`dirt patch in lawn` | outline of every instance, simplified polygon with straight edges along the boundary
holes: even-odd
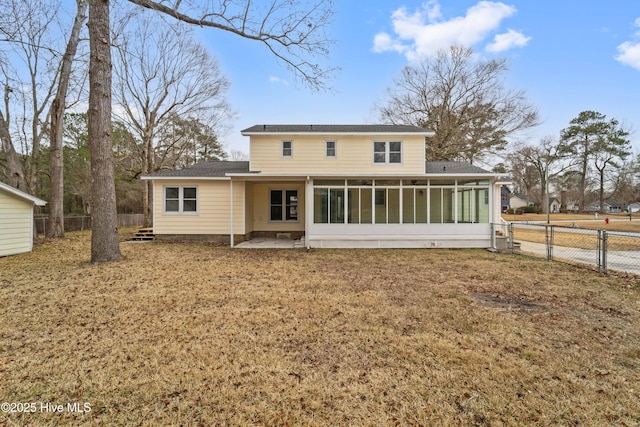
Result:
[[[35,403],[36,411],[1,411],[0,425],[186,425],[353,426],[392,425],[640,425],[640,291],[635,278],[607,277],[562,264],[480,250],[248,250],[214,247],[203,244],[122,244],[123,260],[95,266],[89,263],[89,233],[70,233],[66,239],[37,245],[33,253],[0,259],[0,402]],[[51,411],[47,405],[63,405],[63,411]]]
[[[487,307],[502,309],[508,309],[515,310],[526,313],[527,312],[537,312],[547,310],[547,307],[537,302],[532,301],[522,296],[508,295],[482,294],[472,294],[473,299],[480,304]]]

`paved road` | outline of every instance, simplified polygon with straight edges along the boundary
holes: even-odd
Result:
[[[622,271],[636,274],[640,274],[640,251],[607,251],[607,266],[608,270]],[[558,246],[553,245],[553,257],[588,264],[597,267],[597,250],[592,250],[582,249]],[[546,257],[547,253],[545,244],[533,243],[520,240],[522,252],[527,252]]]

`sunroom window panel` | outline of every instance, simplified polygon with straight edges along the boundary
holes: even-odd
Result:
[[[329,189],[330,209],[330,223],[344,223],[344,189]]]
[[[462,189],[458,191],[457,200],[458,222],[461,223],[466,223],[475,222],[472,217],[473,213],[472,206],[474,202],[474,191],[471,189]]]
[[[386,190],[388,195],[387,200],[387,223],[391,223],[396,224],[400,223],[400,193],[399,189],[395,188],[390,188]]]
[[[477,189],[476,206],[476,223],[489,223],[489,189]]]
[[[361,213],[360,224],[372,224],[372,203],[373,205],[372,188],[360,188],[361,208],[360,215]]]
[[[403,207],[402,211],[403,221],[404,224],[411,224],[415,222],[414,213],[414,188],[403,188],[402,207]]]
[[[417,223],[426,224],[428,219],[427,214],[427,188],[420,188],[415,190],[416,218],[415,222]]]
[[[443,223],[454,223],[455,194],[454,189],[446,188],[442,189],[443,211]]]
[[[354,224],[358,224],[360,221],[360,189],[356,188],[350,188],[347,190],[348,194],[348,223]]]
[[[375,189],[375,224],[386,224],[387,220],[387,204],[386,189]]]
[[[443,223],[442,208],[442,189],[438,188],[431,188],[430,191],[430,206],[429,210],[430,216],[430,222],[434,224]]]
[[[314,188],[314,223],[320,224],[324,223],[324,224],[328,223],[328,189],[324,188]]]

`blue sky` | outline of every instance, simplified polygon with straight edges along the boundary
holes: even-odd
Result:
[[[334,91],[316,94],[294,80],[294,76],[260,44],[211,29],[198,30],[197,34],[220,62],[223,71],[232,83],[228,98],[236,115],[229,133],[223,137],[226,150],[248,151],[248,138],[240,136],[240,130],[255,124],[270,123],[312,123],[319,124],[372,123],[376,121],[374,103],[382,100],[386,89],[404,66],[422,55],[428,55],[453,43],[469,44],[484,58],[509,57],[511,66],[506,83],[509,88],[525,90],[530,101],[538,107],[543,124],[529,132],[528,137],[534,142],[545,136],[555,135],[583,110],[594,110],[621,121],[637,131],[631,137],[636,151],[640,151],[640,118],[637,113],[640,94],[640,4],[635,0],[610,0],[606,2],[591,0],[520,0],[497,2],[464,0],[398,1],[370,0],[366,2],[336,0],[336,17],[329,34],[337,41],[331,52],[331,65],[341,68],[331,82]]]

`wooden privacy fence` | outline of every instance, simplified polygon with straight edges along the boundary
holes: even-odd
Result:
[[[64,216],[64,223],[65,231],[78,231],[91,229],[92,221],[92,216]],[[133,227],[139,227],[144,225],[144,214],[118,214],[118,228]],[[38,234],[46,234],[47,217],[37,217],[34,219],[36,228]]]

